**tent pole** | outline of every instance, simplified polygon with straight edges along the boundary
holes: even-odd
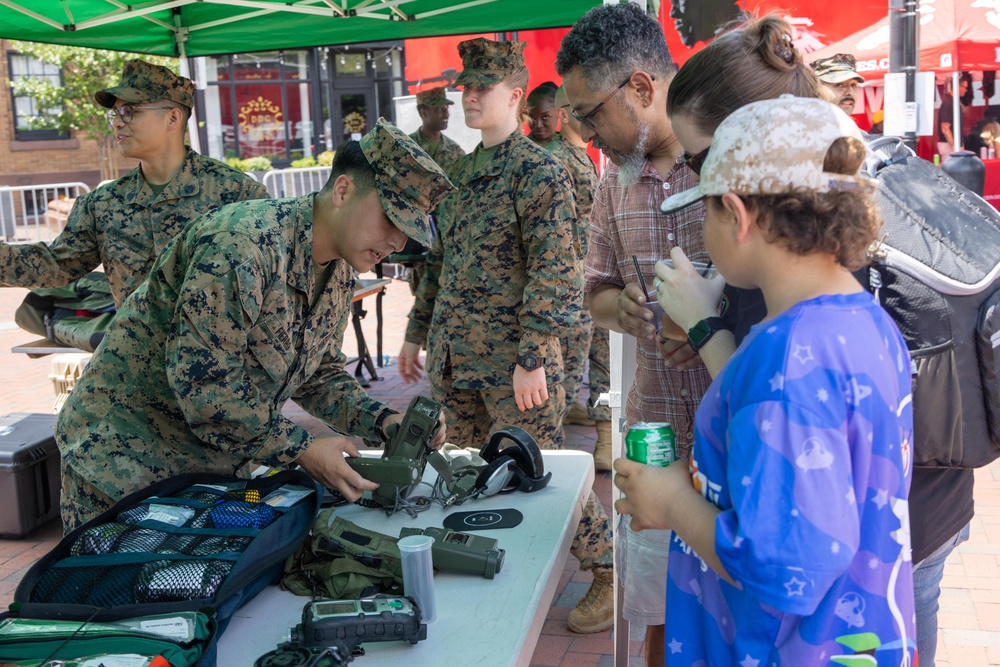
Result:
[[[952,73],[952,116],[953,150],[958,151],[961,147],[961,141],[962,121],[960,109],[960,74],[957,70]]]
[[[901,72],[905,74],[905,103],[908,108],[916,108],[916,79],[919,67],[919,0],[889,0],[890,53],[889,71],[894,73]],[[915,152],[917,143],[916,127],[905,127],[902,141]]]
[[[179,65],[180,75],[193,80],[190,73],[190,64],[186,55],[185,42],[187,38],[186,31],[182,33],[181,18],[179,10],[174,10],[174,20],[176,28],[174,33],[176,46],[178,51]],[[188,122],[188,131],[191,147],[196,153],[201,153],[200,137],[196,114],[197,112],[197,106],[192,106],[191,115]]]

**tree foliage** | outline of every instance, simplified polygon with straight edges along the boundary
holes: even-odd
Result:
[[[14,95],[33,97],[38,108],[51,110],[53,115],[43,115],[31,121],[31,129],[53,129],[63,131],[73,131],[85,137],[97,140],[101,155],[102,179],[117,177],[116,154],[112,147],[112,134],[105,116],[105,110],[94,101],[94,92],[118,85],[125,62],[137,58],[178,71],[178,62],[176,58],[135,54],[123,52],[18,41],[10,43],[16,52],[59,67],[63,74],[62,86],[55,85],[47,79],[27,77],[12,82]]]

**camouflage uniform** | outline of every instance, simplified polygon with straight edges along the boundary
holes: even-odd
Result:
[[[481,446],[493,429],[516,424],[534,435],[541,448],[558,448],[562,445],[563,363],[558,337],[575,324],[583,308],[581,275],[583,254],[576,231],[572,190],[566,173],[548,152],[516,131],[498,146],[491,160],[475,171],[476,152],[460,159],[449,175],[459,190],[443,200],[437,211],[438,235],[433,244],[406,331],[406,341],[427,346],[427,372],[434,398],[447,407],[450,439],[462,446]],[[466,69],[455,83],[492,86],[523,64],[522,44],[496,43],[480,38],[459,44]],[[571,549],[583,569],[612,568],[610,527],[599,501],[592,492]],[[549,399],[544,405],[522,413],[517,409],[511,386],[517,355],[530,353],[544,360]]]
[[[462,147],[442,133],[436,146],[432,145],[432,141],[418,129],[409,136],[435,160],[445,173],[449,173],[457,161],[466,154]],[[417,106],[439,107],[455,104],[447,98],[445,87],[438,87],[416,93]],[[415,294],[423,275],[424,267],[423,261],[414,261],[410,267],[409,274],[409,282],[411,293]]]
[[[97,513],[94,490],[111,501],[173,474],[197,471],[232,473],[248,461],[279,468],[293,462],[313,442],[313,436],[280,413],[283,403],[290,398],[339,432],[378,440],[374,422],[385,407],[368,397],[345,367],[340,345],[350,314],[355,281],[353,268],[344,260],[335,260],[324,293],[310,310],[315,287],[313,258],[314,194],[299,198],[242,202],[217,210],[191,223],[157,260],[149,277],[125,302],[60,413],[56,433],[64,467],[63,518],[67,530]],[[376,184],[383,207],[397,227],[418,240],[429,240],[427,212],[440,193],[413,185],[421,176],[388,147],[368,146],[361,140],[367,160],[376,167]],[[450,185],[428,156],[406,140],[440,179],[437,185]],[[393,141],[405,135],[380,123],[370,135],[389,132]],[[378,166],[393,165],[392,174],[382,175]],[[86,480],[88,487],[73,486],[74,481]]]
[[[590,216],[593,205],[593,194],[597,184],[596,170],[585,149],[565,141],[560,135],[556,135],[547,148],[567,171],[571,179],[577,212],[576,225],[576,235],[585,256],[590,234]],[[593,320],[588,309],[584,308],[576,325],[560,338],[564,358],[565,376],[563,383],[565,393],[565,416],[576,402],[583,380],[586,363],[593,344]],[[591,397],[602,390],[594,387],[594,378],[591,378]],[[602,391],[609,391],[609,375],[607,381]],[[607,334],[605,334],[603,347],[607,348]],[[606,419],[610,419],[610,408],[601,408],[609,413]],[[602,366],[598,365],[598,377]],[[592,364],[592,375],[596,365]],[[588,407],[588,412],[595,409]],[[603,367],[607,369],[606,362]]]
[[[431,142],[419,129],[409,135],[422,148],[437,162],[446,173],[449,173],[458,160],[466,154],[459,144],[442,133],[440,141],[436,149],[431,145]]]
[[[79,198],[70,213],[66,227],[51,244],[40,243],[17,245],[0,244],[0,285],[25,287],[59,287],[80,278],[103,263],[117,306],[148,276],[154,261],[173,238],[194,218],[225,204],[251,199],[265,199],[269,196],[262,184],[218,161],[189,151],[182,170],[158,196],[154,195],[138,167],[119,179]]]

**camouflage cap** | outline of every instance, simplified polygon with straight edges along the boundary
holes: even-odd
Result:
[[[193,109],[195,86],[190,79],[176,75],[167,67],[154,65],[138,59],[126,61],[119,86],[96,92],[94,96],[97,103],[106,108],[113,108],[116,98],[132,104],[153,102],[164,99],[172,101]]]
[[[380,117],[374,129],[361,138],[360,145],[364,155],[376,173],[376,184],[382,206],[392,222],[410,238],[428,247],[433,239],[428,216],[440,200],[455,188],[440,168],[419,145],[395,126]]]
[[[453,101],[448,99],[446,95],[446,90],[443,86],[421,91],[416,94],[416,101],[418,105],[422,105],[430,107],[438,107],[455,104]]]
[[[455,80],[455,85],[472,85],[484,87],[490,87],[525,68],[525,62],[523,54],[525,42],[498,42],[482,38],[462,41],[458,46],[458,51],[463,63],[463,70]]]
[[[778,98],[751,103],[737,110],[724,120],[715,131],[711,146],[702,167],[699,186],[668,197],[661,205],[662,213],[671,213],[691,205],[707,196],[720,196],[730,192],[740,195],[786,195],[796,189],[824,192],[861,186],[870,188],[875,182],[871,179],[824,172],[823,167],[828,150],[839,137],[853,137],[863,142],[863,135],[853,120],[837,106],[818,98],[800,98],[785,94]]]
[[[811,65],[819,79],[823,82],[829,84],[836,84],[853,79],[862,83],[866,80],[856,71],[856,61],[854,56],[850,54],[837,54],[830,57],[816,60]]]

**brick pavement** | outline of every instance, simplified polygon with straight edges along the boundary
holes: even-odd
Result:
[[[937,664],[941,667],[973,667],[1000,666],[1000,461],[976,472],[976,511],[971,540],[958,549],[946,566],[941,599],[940,638]],[[578,572],[576,560],[567,554],[563,573],[532,660],[532,666],[610,667],[613,663],[611,632],[578,636],[565,630],[565,617],[589,587],[589,577]],[[0,412],[50,412],[55,396],[49,376],[50,358],[28,359],[26,355],[10,353],[11,346],[33,339],[13,324],[13,313],[25,293],[25,289],[0,289]],[[383,303],[384,329],[384,355],[389,357],[387,366],[378,370],[383,379],[371,383],[368,393],[398,409],[404,409],[414,394],[427,392],[425,381],[411,386],[404,384],[395,369],[394,360],[401,343],[412,298],[405,282],[392,282]],[[22,540],[0,540],[0,609],[11,601],[14,588],[27,568],[60,538],[59,524],[55,520]],[[595,435],[591,427],[568,426],[566,447],[592,451]],[[328,432],[327,428],[291,404],[285,412],[315,433]],[[374,298],[363,301],[369,313],[362,326],[367,340],[374,348],[375,334]],[[641,632],[631,632],[629,665],[642,665],[643,645]],[[611,500],[610,474],[599,474],[594,487],[606,508]],[[349,328],[344,345],[346,354],[355,354],[354,333]]]

